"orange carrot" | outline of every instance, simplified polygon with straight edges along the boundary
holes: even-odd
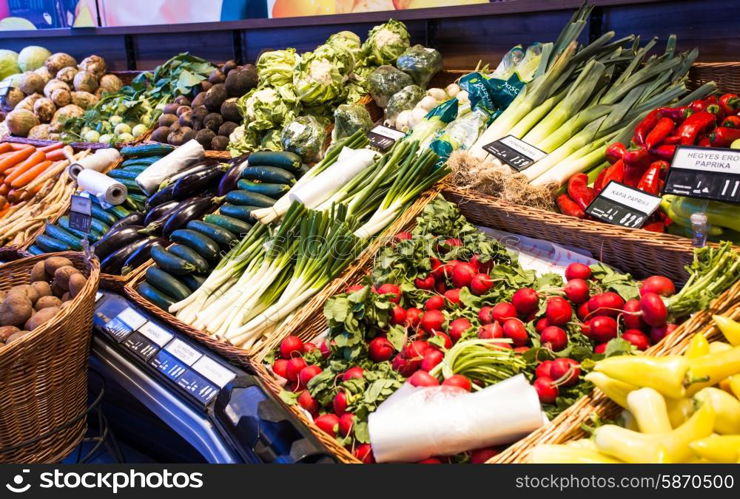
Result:
[[[13,180],[9,179],[11,187],[16,188],[23,187],[36,177],[47,169],[52,163],[52,161],[46,160],[32,167],[21,174],[17,176]]]
[[[12,185],[12,182],[21,175],[45,160],[45,153],[42,151],[36,151],[29,157],[15,168],[13,172],[7,176],[5,182]]]
[[[33,146],[27,146],[23,149],[19,150],[4,158],[0,159],[0,172],[3,172],[12,167],[27,159],[34,153],[35,149]]]
[[[0,211],[0,218],[2,218],[7,214],[10,209],[10,204],[8,204],[1,210]]]
[[[28,147],[33,147],[35,150],[35,146],[34,146],[30,144],[22,143],[10,142],[11,148],[12,150],[17,151],[24,149]]]
[[[60,148],[61,149],[56,149],[46,153],[46,159],[54,161],[60,161],[66,159],[66,153],[64,149]]]
[[[39,151],[48,152],[62,148],[65,144],[62,142],[57,142],[50,145],[39,148],[38,149]]]
[[[0,196],[5,196],[9,193],[10,189],[10,186],[4,183],[0,185]]]
[[[0,143],[0,153],[4,153],[8,152],[12,150],[12,147],[10,143],[6,142],[2,143]]]

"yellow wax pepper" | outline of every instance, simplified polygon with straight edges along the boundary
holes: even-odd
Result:
[[[729,385],[730,389],[735,396],[736,398],[740,399],[740,375],[735,375],[729,378]]]
[[[716,463],[735,463],[740,461],[740,435],[727,435],[723,436],[714,435],[695,441],[690,444],[690,448],[696,455],[700,457]]]
[[[712,354],[697,358],[688,360],[689,369],[687,375],[688,380],[692,384],[688,387],[687,394],[691,395],[708,386],[712,386],[717,384],[723,379],[740,373],[740,347],[735,347],[730,350]]]
[[[597,447],[602,453],[628,463],[656,463],[660,462],[677,463],[686,462],[694,456],[688,444],[711,435],[714,424],[715,416],[712,407],[708,404],[704,404],[691,418],[678,428],[669,432],[660,434],[644,434],[628,430],[615,425],[605,425],[596,429],[594,433],[594,440]]]
[[[688,420],[694,411],[694,402],[688,398],[675,399],[667,398],[665,400],[667,408],[669,420],[673,428],[676,428]]]
[[[722,390],[712,387],[708,387],[701,390],[694,395],[694,399],[706,404],[711,405],[716,415],[715,426],[714,428],[717,433],[725,435],[736,435],[740,434],[740,401],[731,395]]]
[[[627,409],[627,395],[632,391],[638,389],[638,386],[614,379],[600,372],[591,372],[585,376],[585,379],[591,382],[613,401],[622,407]]]
[[[565,444],[568,447],[576,449],[588,450],[594,452],[599,452],[595,444],[592,439],[588,438],[583,438],[576,440],[570,441]]]
[[[684,355],[686,358],[691,359],[700,357],[706,355],[710,352],[710,347],[709,343],[704,335],[700,334],[695,334],[691,340]]]
[[[713,315],[713,319],[729,343],[734,346],[740,346],[740,323],[729,318],[717,315]]]
[[[630,412],[629,410],[623,410],[620,414],[616,422],[620,426],[627,429],[635,431],[640,431],[637,420],[635,418]]]
[[[601,463],[619,463],[619,461],[589,449],[584,449],[563,445],[558,445],[542,444],[532,449],[528,458],[528,463],[551,464],[578,464]]]
[[[649,387],[668,397],[675,398],[680,398],[685,395],[684,380],[690,362],[695,362],[712,356],[706,356],[690,360],[680,356],[651,357],[647,356],[617,356],[604,359],[596,363],[594,370],[615,379],[641,387]]]
[[[627,397],[627,401],[629,410],[636,420],[640,432],[644,434],[659,434],[669,432],[673,429],[669,419],[665,400],[663,396],[655,390],[651,388],[643,388],[630,392]]]
[[[709,346],[709,354],[719,353],[725,351],[730,350],[734,347],[728,343],[722,342],[712,342]]]

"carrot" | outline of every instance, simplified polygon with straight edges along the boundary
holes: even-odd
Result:
[[[33,146],[25,146],[25,148],[20,150],[15,151],[14,153],[4,158],[0,159],[0,172],[3,172],[12,167],[27,159],[34,153],[35,149]]]
[[[10,190],[10,186],[4,183],[3,182],[0,186],[0,196],[6,196],[9,192]]]
[[[0,143],[0,153],[6,153],[12,150],[12,147],[10,143],[6,142],[2,143]]]
[[[0,211],[0,218],[2,218],[7,214],[11,207],[10,204],[8,204],[1,210]]]
[[[32,167],[14,178],[10,182],[11,187],[16,188],[23,187],[35,178],[49,167],[53,162],[49,160],[46,160]]]
[[[17,151],[22,150],[28,147],[33,147],[35,150],[35,146],[31,145],[32,144],[21,143],[11,142],[10,144],[12,150]]]
[[[48,152],[62,148],[65,144],[62,142],[57,142],[50,145],[39,148],[38,149],[39,151]]]
[[[46,159],[54,161],[58,161],[66,159],[66,152],[64,149],[60,148],[61,149],[56,149],[46,153]]]
[[[36,151],[29,157],[15,168],[13,172],[6,177],[5,183],[8,183],[12,185],[12,182],[21,175],[45,160],[45,153],[42,151]]]

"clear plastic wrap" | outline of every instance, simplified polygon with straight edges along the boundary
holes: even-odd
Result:
[[[442,69],[442,59],[441,55],[437,50],[417,44],[406,50],[398,59],[396,63],[396,67],[410,75],[416,84],[425,89],[433,76]]]
[[[378,106],[382,108],[386,107],[390,98],[395,94],[404,88],[413,84],[413,80],[411,76],[390,65],[383,65],[374,70],[367,78],[366,87]]]
[[[320,120],[313,116],[300,116],[285,125],[281,134],[281,141],[283,150],[293,152],[301,156],[302,160],[307,163],[318,161],[320,158],[324,143],[327,137],[326,127]]]
[[[358,130],[368,131],[373,127],[373,123],[369,113],[364,106],[357,104],[344,104],[337,107],[334,113],[334,128],[332,136],[333,140],[337,140],[351,135]]]
[[[401,112],[413,109],[416,105],[425,95],[424,89],[417,85],[409,85],[393,95],[389,100],[385,110],[385,123],[390,126],[395,126],[396,119]]]

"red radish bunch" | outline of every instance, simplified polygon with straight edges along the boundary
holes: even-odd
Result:
[[[376,292],[381,295],[390,294],[393,296],[389,300],[394,303],[399,303],[401,296],[401,291],[398,285],[388,283],[384,284],[377,288]]]
[[[457,374],[451,376],[443,381],[442,386],[451,386],[459,388],[469,392],[472,391],[472,384],[470,380],[466,376]]]
[[[526,316],[537,311],[539,306],[539,295],[534,289],[528,288],[522,288],[517,290],[512,297],[512,302],[513,306],[518,313],[523,316]]]
[[[387,338],[383,337],[377,337],[370,341],[368,346],[369,356],[374,362],[381,362],[389,360],[393,357],[395,351],[393,346]]]
[[[473,325],[468,319],[464,318],[459,318],[452,321],[449,326],[448,331],[449,336],[454,343],[458,341],[466,331],[472,329]]]

